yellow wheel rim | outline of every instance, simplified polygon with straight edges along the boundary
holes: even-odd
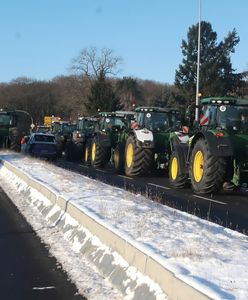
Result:
[[[133,153],[134,153],[133,149],[133,145],[130,143],[127,148],[126,157],[126,163],[128,168],[130,168],[133,162]]]
[[[96,153],[96,145],[94,142],[92,145],[92,154],[91,152],[92,157],[92,161],[95,161]]]
[[[193,165],[193,172],[194,178],[196,182],[200,182],[202,180],[204,168],[204,157],[202,151],[199,150],[195,155]]]
[[[176,179],[178,175],[178,171],[179,169],[178,165],[178,161],[176,157],[173,157],[171,165],[171,176],[173,180],[177,180]]]
[[[89,153],[88,152],[88,148],[86,148],[85,151],[85,162],[89,161],[88,160],[88,157]]]
[[[119,164],[119,160],[120,160],[119,156],[119,152],[120,151],[116,150],[114,152],[114,163],[116,168],[118,168]]]

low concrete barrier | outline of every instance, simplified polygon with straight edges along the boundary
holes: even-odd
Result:
[[[199,284],[198,288],[193,287],[176,276],[173,271],[168,269],[159,259],[159,257],[150,253],[144,249],[136,242],[131,242],[113,228],[109,227],[96,217],[89,212],[77,207],[72,203],[33,178],[23,172],[8,162],[2,161],[4,166],[24,181],[28,185],[39,192],[51,201],[52,204],[50,208],[45,210],[39,209],[46,216],[52,209],[54,205],[58,205],[62,211],[67,213],[86,229],[101,240],[101,242],[112,249],[108,253],[102,249],[98,249],[87,237],[87,233],[78,230],[78,227],[73,228],[63,227],[64,224],[57,224],[63,228],[62,231],[70,230],[73,237],[77,236],[78,239],[84,242],[80,252],[94,263],[103,274],[108,277],[113,284],[125,294],[126,288],[133,289],[133,299],[141,300],[146,299],[156,299],[155,293],[150,290],[149,285],[144,285],[137,287],[131,280],[129,284],[124,283],[127,278],[127,272],[113,263],[114,258],[113,251],[117,252],[129,265],[135,267],[138,271],[147,276],[159,286],[169,299],[187,299],[191,300],[220,299],[220,296],[211,293],[211,297],[205,294],[206,289],[203,285]],[[56,221],[56,216],[52,215],[50,217],[51,222]]]

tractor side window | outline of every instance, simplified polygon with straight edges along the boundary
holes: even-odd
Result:
[[[138,113],[137,116],[137,122],[139,127],[143,127],[144,121],[144,114],[142,113]]]
[[[12,116],[6,115],[0,115],[0,125],[5,126],[13,126],[13,120]]]
[[[114,129],[123,129],[125,126],[124,120],[120,118],[115,118],[114,120],[114,124],[112,125],[116,128]]]
[[[217,111],[217,107],[213,106],[210,106],[209,109],[209,125],[212,126],[216,126],[216,121],[217,117],[216,113]]]
[[[203,106],[202,111],[202,113],[200,117],[200,124],[203,126],[216,126],[217,118],[217,107],[215,106]]]
[[[108,131],[112,130],[112,126],[113,127],[115,123],[115,119],[112,117],[108,117],[104,118],[103,122],[100,122],[100,130],[105,131],[105,132]]]
[[[82,131],[84,128],[84,122],[85,121],[81,120],[78,122],[77,129],[77,130]]]
[[[153,119],[151,114],[150,112],[145,114],[144,123],[144,127],[147,129],[152,130],[153,126]]]
[[[243,133],[247,134],[248,132],[248,108],[244,109],[242,109],[241,112],[241,129]]]
[[[99,122],[99,127],[100,131],[106,131],[106,129],[107,125],[106,127],[107,124],[105,120],[105,118],[102,118]]]

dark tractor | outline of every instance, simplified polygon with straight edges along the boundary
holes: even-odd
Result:
[[[27,136],[31,133],[31,126],[33,126],[33,122],[32,119],[28,113],[24,111],[14,111],[0,110],[0,148],[9,149],[16,151],[21,151],[21,141],[22,137]]]
[[[68,138],[66,143],[65,150],[65,156],[67,160],[72,161],[82,161],[86,163],[86,164],[90,164],[90,154],[91,144],[92,138],[95,132],[95,127],[97,126],[98,122],[98,118],[92,117],[80,117],[78,120],[73,132],[70,134],[70,138]]]
[[[202,113],[200,119],[199,125],[193,129],[194,133],[188,144],[180,145],[176,146],[171,156],[169,176],[172,186],[176,188],[182,188],[186,186],[189,178],[193,189],[196,193],[203,194],[214,193],[220,191],[223,187],[231,189],[242,186],[247,186],[248,182],[248,99],[217,97],[212,98],[206,98],[201,100]]]
[[[66,121],[59,121],[57,122],[53,122],[51,128],[51,132],[55,137],[55,139],[57,143],[57,151],[58,157],[62,157],[62,154],[65,152],[66,148],[67,141],[70,140],[71,136],[73,131],[76,130],[77,125]]]
[[[125,144],[124,157],[125,164],[124,162],[125,174],[128,176],[139,176],[149,174],[152,170],[160,168],[168,169],[169,161],[172,145],[180,142],[179,131],[177,135],[177,130],[181,130],[182,125],[180,112],[176,110],[156,107],[139,107],[135,109],[136,117],[136,122],[131,125],[133,129],[129,134]]]
[[[99,123],[99,127],[96,131],[94,137],[92,141],[91,154],[91,163],[94,168],[103,168],[110,160],[113,151],[119,147],[120,145],[121,136],[124,135],[128,127],[130,127],[130,120],[134,118],[134,112],[116,111],[118,112],[103,112],[99,114],[100,116]],[[117,154],[113,154],[115,158]]]

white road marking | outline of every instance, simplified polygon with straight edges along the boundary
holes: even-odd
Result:
[[[42,290],[51,289],[55,289],[55,286],[49,286],[45,287],[34,287],[31,289],[36,290]]]
[[[162,188],[168,190],[172,189],[171,188],[164,186],[159,185],[151,183],[146,183],[153,186]]]
[[[194,197],[200,198],[200,199],[209,201],[224,205],[227,205],[227,203],[215,200],[201,196],[197,195],[191,195]]]

